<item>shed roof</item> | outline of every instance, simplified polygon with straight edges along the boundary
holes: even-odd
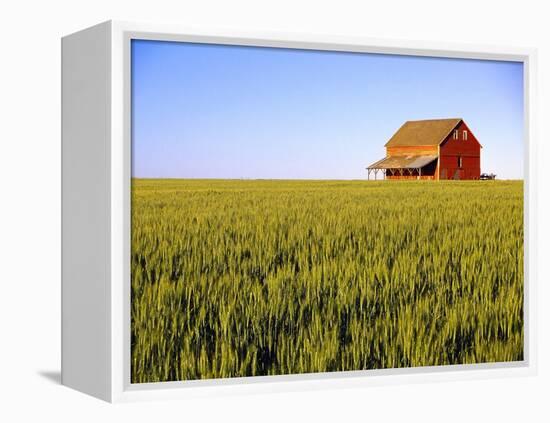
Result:
[[[396,156],[389,156],[374,163],[366,169],[416,169],[425,166],[433,161],[437,159],[437,155],[400,155]]]
[[[438,119],[409,121],[405,122],[395,134],[390,139],[385,145],[386,147],[405,146],[421,146],[440,145],[450,133],[462,120],[461,118],[453,118],[449,119]]]

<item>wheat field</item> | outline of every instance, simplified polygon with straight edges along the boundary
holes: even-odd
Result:
[[[519,181],[377,181],[166,180],[134,179],[132,185],[131,269],[131,375],[132,383],[459,364],[523,360],[523,183]]]

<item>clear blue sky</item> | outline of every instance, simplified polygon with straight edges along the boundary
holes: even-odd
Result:
[[[523,177],[523,70],[522,63],[264,48],[134,40],[132,44],[133,161],[132,174],[136,177],[203,178],[362,179],[366,176],[365,166],[385,156],[384,145],[405,120],[462,117],[483,145],[481,161],[482,172],[495,172],[499,178],[518,179]]]

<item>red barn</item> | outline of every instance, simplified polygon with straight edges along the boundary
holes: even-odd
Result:
[[[477,139],[461,118],[441,119],[410,121],[405,122],[386,144],[386,157],[367,167],[368,179],[373,173],[376,180],[379,170],[386,179],[445,179],[468,180],[480,179],[480,156],[481,146]]]

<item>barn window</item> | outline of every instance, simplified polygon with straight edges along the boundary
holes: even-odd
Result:
[[[459,137],[459,132],[458,130],[454,130],[453,137],[453,139],[458,139]]]
[[[463,133],[463,140],[467,140],[467,136],[468,134],[466,130],[464,130]]]
[[[458,157],[458,168],[462,168],[462,157]]]

